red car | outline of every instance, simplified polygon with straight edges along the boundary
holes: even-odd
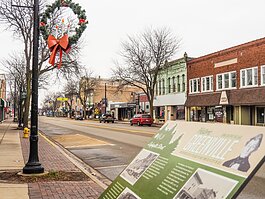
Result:
[[[134,115],[132,119],[131,118],[130,123],[131,127],[133,124],[137,124],[139,126],[146,125],[151,126],[153,124],[153,120],[149,114],[138,114]]]

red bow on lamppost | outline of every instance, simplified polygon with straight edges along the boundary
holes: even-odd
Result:
[[[68,44],[69,46],[68,36],[66,33],[64,36],[59,39],[56,39],[53,35],[49,35],[47,43],[48,43],[48,46],[51,52],[50,59],[49,58],[49,63],[53,65],[54,67],[55,63],[55,58],[58,51],[59,51],[60,55],[60,60],[58,66],[58,68],[59,70],[62,64],[62,54],[64,50],[67,53],[69,50]]]

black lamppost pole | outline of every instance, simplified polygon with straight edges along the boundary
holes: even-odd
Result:
[[[13,121],[16,122],[16,109],[17,99],[17,95],[16,91],[17,93],[16,86],[16,77],[15,79],[15,83],[14,87],[15,85],[14,91],[15,89],[14,96],[14,117]]]
[[[22,127],[22,85],[20,85],[20,90],[19,101],[18,116],[18,129],[21,129]]]
[[[29,174],[44,173],[44,169],[39,161],[38,152],[38,58],[39,36],[39,0],[34,0],[33,11],[34,9],[34,18],[33,39],[33,56],[32,77],[32,93],[31,114],[31,123],[30,144],[30,152],[28,161],[23,169],[23,173],[25,174]]]
[[[107,111],[107,100],[106,91],[107,93],[106,86],[106,82],[105,84],[105,94],[104,99],[105,111],[105,115]]]

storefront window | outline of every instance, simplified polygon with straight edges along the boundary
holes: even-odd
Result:
[[[202,92],[211,91],[213,90],[213,76],[209,76],[205,77],[203,77],[201,78],[202,84],[201,92],[202,90]]]
[[[199,82],[199,78],[195,78],[197,79],[192,79],[189,81],[190,85],[190,93],[195,93],[199,92],[199,84],[200,86]]]
[[[170,83],[171,79],[169,77],[168,80],[168,93],[171,93],[171,81]]]
[[[248,69],[247,72],[247,85],[252,85],[252,69]]]
[[[229,89],[236,88],[236,72],[234,71],[232,72],[231,72],[220,74],[217,75],[217,90],[220,90],[225,89],[225,90]]]
[[[245,75],[245,71],[241,71],[241,83],[242,85],[240,86],[244,87],[245,85],[245,78],[246,80]]]
[[[258,85],[258,69],[256,68],[254,68],[254,85]]]
[[[177,110],[176,117],[177,120],[184,120],[185,118],[185,111],[184,106],[177,106]]]
[[[223,108],[221,107],[216,107],[215,110],[215,121],[218,122],[223,122]]]
[[[265,85],[265,66],[262,66],[261,69],[261,84],[264,85]]]
[[[172,78],[173,92],[176,92],[176,86],[175,77]]]
[[[232,72],[234,73],[231,73],[231,87],[236,87],[236,72]]]
[[[264,124],[264,118],[265,108],[263,107],[257,107],[257,123]]]
[[[183,73],[182,78],[182,92],[185,92],[185,75]]]
[[[165,92],[165,81],[166,80],[162,79],[162,93],[164,96]]]
[[[202,78],[202,91],[203,91],[207,90],[205,88],[205,78]]]
[[[180,92],[180,76],[178,74],[177,79],[177,92]]]
[[[218,89],[222,89],[222,75],[218,75]]]
[[[241,72],[241,87],[249,87],[258,85],[258,68],[256,67],[251,67],[253,68],[242,69]]]
[[[227,74],[224,74],[224,88],[229,88],[229,73],[225,73]]]

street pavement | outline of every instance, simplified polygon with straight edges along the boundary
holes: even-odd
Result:
[[[155,127],[144,126],[140,127],[136,126],[130,126],[129,123],[123,124],[115,122],[113,125],[112,123],[106,124],[93,121],[78,121],[65,118],[60,118],[56,119],[48,117],[40,117],[40,122],[39,129],[52,139],[66,148],[78,157],[111,180],[114,180],[117,176],[138,153],[146,143],[148,143],[151,137],[155,135],[159,128]]]
[[[79,122],[66,119],[54,118],[40,118],[40,129],[43,130],[39,137],[39,157],[42,165],[46,171],[55,172],[61,171],[70,173],[74,175],[81,172],[85,173],[89,177],[85,180],[69,181],[57,181],[55,180],[26,183],[5,181],[0,181],[0,198],[6,199],[29,199],[37,199],[74,198],[85,198],[94,199],[98,198],[111,182],[131,160],[151,138],[159,128],[131,127],[126,124],[116,124],[112,126],[86,121]],[[17,125],[9,120],[0,125],[0,173],[7,172],[21,171],[27,161],[29,152],[29,140],[22,137],[22,131],[16,130]],[[265,191],[264,187],[265,183],[265,168],[263,165],[261,168],[239,196],[238,199],[264,199]],[[126,141],[120,138],[121,134],[125,136]],[[141,143],[135,143],[135,141],[143,139]],[[103,175],[107,174],[108,179]],[[78,131],[73,129],[77,127]]]

